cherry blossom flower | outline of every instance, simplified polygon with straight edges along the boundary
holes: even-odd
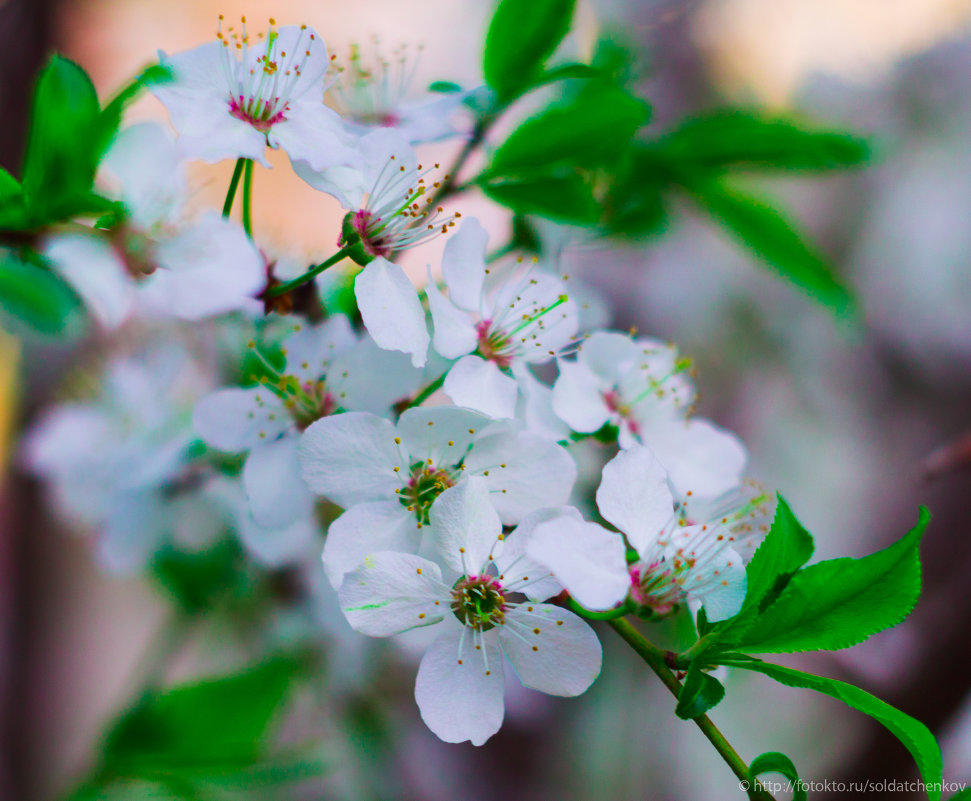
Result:
[[[230,25],[224,32],[222,15],[216,41],[170,56],[159,52],[160,62],[171,69],[174,80],[151,88],[166,107],[180,136],[180,144],[188,155],[212,163],[229,158],[247,157],[269,167],[265,154],[266,147],[283,148],[293,161],[305,161],[316,169],[351,162],[358,156],[338,114],[323,103],[330,61],[325,44],[314,29],[305,25],[277,27],[271,18],[268,33],[249,34],[244,16],[240,27]]]
[[[210,211],[193,220],[185,219],[187,192],[183,167],[174,142],[161,126],[146,123],[133,126],[120,133],[103,161],[102,176],[115,179],[126,214],[106,233],[94,232],[58,233],[47,240],[44,253],[54,268],[75,288],[97,319],[107,328],[115,328],[127,319],[138,303],[144,311],[198,319],[252,306],[265,281],[263,258],[239,226]]]
[[[265,378],[258,387],[221,389],[200,401],[193,416],[196,428],[207,444],[227,452],[249,452],[243,471],[243,483],[255,521],[264,527],[283,528],[309,515],[315,500],[301,478],[297,454],[300,432],[314,421],[344,409],[364,409],[383,413],[395,401],[414,392],[421,377],[403,356],[379,348],[368,338],[358,341],[347,318],[339,314],[318,327],[295,326],[296,331],[283,342],[287,365],[271,378]],[[268,363],[265,370],[274,371]]]
[[[528,550],[530,556],[551,569],[555,576],[581,605],[594,610],[611,609],[626,600],[640,611],[662,617],[671,614],[684,603],[703,606],[710,621],[728,619],[740,609],[746,592],[746,572],[739,546],[760,535],[737,516],[689,524],[677,511],[665,469],[646,447],[636,445],[620,453],[604,467],[596,499],[601,515],[625,536],[566,514],[537,525]],[[625,539],[638,555],[637,562],[627,565]]]
[[[689,416],[695,397],[695,390],[688,374],[690,362],[679,357],[675,346],[648,339],[637,339],[616,332],[596,332],[581,344],[575,360],[559,360],[559,376],[553,387],[553,410],[576,432],[593,433],[608,423],[617,425],[620,447],[628,448],[640,443],[648,446],[665,467],[679,496],[689,492],[696,496],[715,497],[738,486],[747,460],[745,448],[735,435],[703,419]]]
[[[324,550],[324,563],[333,584],[338,587],[343,574],[357,566],[367,554],[381,549],[415,553],[425,546],[434,528],[431,511],[438,497],[448,488],[461,484],[470,476],[483,476],[503,524],[514,525],[536,509],[564,504],[572,487],[577,468],[566,450],[536,435],[520,431],[516,424],[497,422],[471,411],[452,407],[411,408],[403,413],[397,424],[371,414],[351,412],[321,419],[306,430],[299,446],[303,477],[310,488],[347,510],[329,528]]]
[[[444,492],[429,512],[434,533],[431,551],[441,560],[441,565],[422,556],[385,551],[370,553],[344,580],[339,592],[342,610],[353,628],[369,636],[388,637],[421,626],[433,626],[441,632],[422,658],[414,691],[423,720],[436,735],[447,742],[469,741],[480,746],[499,730],[504,715],[503,658],[508,659],[523,685],[553,695],[572,697],[583,693],[599,675],[602,659],[600,642],[585,621],[565,609],[541,602],[559,591],[559,585],[524,550],[536,521],[549,516],[545,512],[525,519],[509,536],[504,535],[501,521],[489,498],[492,494],[487,479],[475,476]]]
[[[434,326],[433,343],[436,351],[447,358],[458,360],[450,369],[444,383],[444,391],[455,403],[500,418],[514,418],[521,385],[528,382],[529,365],[552,360],[575,336],[578,324],[576,304],[569,298],[561,281],[520,262],[504,268],[491,268],[486,265],[485,252],[488,236],[477,220],[469,218],[447,244],[442,261],[443,278],[449,293],[447,299],[431,280],[426,290]]]

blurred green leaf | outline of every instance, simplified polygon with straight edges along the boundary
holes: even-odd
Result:
[[[502,103],[507,103],[532,86],[547,58],[552,54],[569,30],[576,0],[500,0],[490,24],[486,37],[483,59],[483,70],[486,84],[494,90]]]
[[[867,163],[871,149],[866,140],[844,132],[807,130],[786,119],[764,117],[756,113],[732,109],[686,120],[680,127],[664,136],[658,143],[670,157],[689,161],[700,167],[714,169],[731,167],[776,170],[808,170],[813,171],[843,169]]]
[[[22,194],[22,188],[19,182],[8,172],[0,167],[0,204],[4,204],[9,202]]]
[[[428,86],[428,91],[435,93],[442,93],[446,94],[455,93],[461,91],[461,86],[455,82],[445,81],[434,81]]]
[[[39,75],[34,93],[29,134],[23,169],[22,184],[37,223],[72,215],[78,199],[90,193],[99,157],[100,108],[94,87],[85,71],[73,62],[55,54]]]
[[[670,186],[662,165],[658,163],[656,149],[634,142],[626,151],[624,162],[617,169],[602,202],[602,223],[607,233],[617,236],[638,239],[663,230],[667,220],[666,196],[670,193]]]
[[[781,211],[756,198],[743,194],[718,181],[689,181],[686,187],[698,203],[751,250],[784,277],[839,316],[853,316],[857,310],[856,302],[849,290],[835,274],[831,266],[803,237]]]
[[[245,769],[257,763],[264,751],[264,739],[292,684],[301,669],[301,663],[292,656],[280,656],[238,673],[188,684],[145,696],[117,722],[107,736],[102,749],[102,773],[111,776],[150,776],[154,774],[205,773],[221,775]]]
[[[561,165],[582,167],[586,169],[616,162],[620,159],[634,134],[649,119],[650,107],[643,101],[634,97],[618,86],[604,81],[591,81],[567,103],[553,106],[521,124],[497,149],[485,174],[490,177],[541,174]]]
[[[841,558],[819,562],[796,573],[779,596],[744,633],[734,645],[738,650],[751,653],[771,653],[842,649],[863,641],[873,634],[898,624],[911,612],[920,595],[921,575],[918,546],[930,518],[927,510],[922,507],[917,525],[891,546],[863,558]]]
[[[940,798],[942,777],[942,760],[939,746],[930,730],[918,721],[863,690],[848,683],[799,671],[794,669],[753,659],[725,660],[724,664],[761,673],[787,686],[808,689],[828,695],[873,718],[890,730],[911,753],[928,787],[928,795],[934,801]]]
[[[0,250],[0,307],[4,312],[27,326],[31,331],[45,335],[61,335],[73,333],[79,328],[84,315],[80,300],[71,287],[57,275],[45,267],[25,260],[13,252]]]
[[[792,783],[792,801],[806,801],[808,796],[805,787],[800,781],[797,771],[793,762],[787,755],[777,752],[768,752],[760,755],[754,759],[749,767],[749,773],[751,777],[755,778],[766,773],[774,773],[782,775]]]
[[[693,662],[689,668],[683,685],[678,697],[675,713],[678,717],[685,720],[690,720],[704,715],[724,698],[725,692],[724,688],[718,680],[700,668],[697,662]]]
[[[184,612],[191,615],[206,611],[220,603],[234,599],[240,600],[253,594],[255,587],[255,578],[246,569],[246,564],[236,544],[228,539],[200,553],[189,553],[171,548],[160,551],[153,561],[151,568],[153,577],[172,597]]]
[[[590,186],[581,175],[569,172],[559,176],[542,176],[530,179],[485,182],[480,185],[485,194],[496,202],[522,214],[532,214],[561,222],[583,225],[595,224],[599,217],[599,209]]]

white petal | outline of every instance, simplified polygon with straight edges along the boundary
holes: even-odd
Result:
[[[604,398],[604,388],[599,378],[587,366],[583,361],[572,362],[559,360],[559,375],[552,389],[552,404],[554,412],[576,432],[591,433],[598,430],[609,420],[611,412]]]
[[[119,132],[100,165],[114,175],[121,188],[121,196],[126,208],[138,227],[145,229],[180,212],[187,191],[181,161],[174,141],[170,133],[160,125],[153,123],[140,123]]]
[[[329,370],[328,385],[335,394],[335,399],[341,408],[384,414],[392,404],[414,395],[421,383],[422,371],[413,366],[407,354],[381,349],[368,335],[351,350],[336,359]]]
[[[183,230],[176,236],[158,243],[159,269],[140,285],[140,293],[146,301],[170,314],[192,320],[225,313],[250,306],[266,283],[265,261],[239,225],[222,218],[213,211],[201,216],[195,224]]]
[[[251,505],[254,520],[260,525],[271,528],[285,527],[310,514],[314,503],[313,495],[302,479],[297,452],[300,437],[294,434],[254,448],[247,459],[242,473],[243,485]]]
[[[532,557],[527,550],[537,525],[564,516],[583,522],[580,513],[574,507],[553,507],[539,510],[526,516],[514,530],[505,536],[501,550],[496,556],[495,563],[499,574],[503,576],[502,584],[512,591],[523,593],[532,600],[542,601],[560,593],[564,589],[561,583],[553,576],[550,568]]]
[[[275,568],[300,561],[313,550],[318,540],[318,529],[312,517],[300,518],[286,527],[268,528],[260,525],[249,515],[239,521],[237,533],[243,545],[258,563],[268,567]]]
[[[484,475],[491,491],[493,503],[505,525],[514,525],[531,512],[539,508],[564,505],[576,479],[576,464],[568,452],[556,444],[535,434],[499,432],[482,438],[477,441],[465,461],[469,475]]]
[[[408,453],[415,461],[431,459],[431,465],[452,467],[461,463],[465,458],[470,446],[492,422],[488,418],[474,411],[448,406],[412,408],[406,411],[400,417],[397,428]]]
[[[357,504],[351,507],[333,522],[328,529],[323,551],[323,562],[326,574],[334,587],[339,587],[345,574],[361,564],[367,556],[380,551],[392,551],[404,553],[413,553],[417,551],[421,540],[422,530],[417,529],[414,515],[410,513],[396,500],[390,500]]]
[[[282,346],[286,354],[286,374],[297,377],[302,381],[314,382],[331,373],[330,366],[336,358],[351,350],[358,343],[347,315],[338,314],[328,318],[323,324],[300,326],[299,330],[289,336],[283,341]]]
[[[322,170],[338,165],[354,164],[361,157],[347,137],[339,115],[323,103],[322,99],[309,98],[292,102],[284,120],[273,125],[267,137],[270,146],[283,148],[294,162],[306,164],[313,170]]]
[[[105,569],[116,575],[134,575],[145,569],[158,549],[163,545],[165,534],[163,522],[166,518],[166,512],[159,493],[153,490],[117,494],[112,500],[98,545],[98,559]]]
[[[457,623],[434,642],[422,659],[416,679],[415,695],[424,723],[444,742],[456,743],[468,740],[474,745],[482,745],[500,729],[504,714],[502,657],[493,631],[481,636],[481,650],[475,650],[470,632],[465,634],[460,657],[461,628]]]
[[[747,453],[741,442],[734,434],[703,419],[694,418],[686,421],[658,422],[645,427],[642,438],[668,470],[673,484],[680,493],[691,492],[698,497],[715,497],[740,485],[747,460]]]
[[[302,435],[299,450],[303,478],[311,489],[344,508],[367,501],[392,499],[396,497],[394,491],[402,483],[394,469],[408,470],[407,454],[403,454],[395,442],[396,434],[394,427],[388,420],[362,412],[349,412],[323,418],[310,425]]]
[[[669,488],[667,473],[662,465],[649,450],[641,445],[618,453],[603,469],[601,483],[596,493],[597,505],[603,517],[626,535],[633,548],[643,555],[656,541],[671,519],[674,512],[674,500]]]
[[[719,572],[720,579],[717,583],[701,592],[692,594],[703,603],[708,620],[714,622],[731,618],[740,611],[744,602],[747,588],[747,579],[743,561],[740,555],[728,548],[724,554],[725,558]]]
[[[715,621],[729,618],[740,610],[746,593],[747,582],[744,560],[733,548],[724,546],[724,542],[716,542],[708,527],[703,525],[678,527],[664,551],[667,561],[681,559],[690,565],[681,577],[681,587],[689,599],[699,601],[704,605],[709,619]]]
[[[442,264],[443,277],[448,287],[451,301],[458,308],[473,312],[479,312],[486,271],[485,253],[489,235],[476,218],[468,218],[462,224],[459,230],[448,239],[443,253]]]
[[[358,568],[347,574],[339,590],[339,599],[342,611],[353,629],[369,636],[385,637],[440,621],[445,614],[451,614],[441,582],[441,572],[436,564],[415,555],[383,551],[371,554]]]
[[[621,536],[593,523],[586,522],[573,515],[563,515],[536,525],[526,550],[530,557],[551,569],[557,579],[583,607],[593,610],[608,610],[622,602],[628,593],[630,581],[626,560],[626,547]]]
[[[538,604],[529,612],[524,604],[508,613],[500,632],[500,644],[524,686],[553,695],[570,697],[579,695],[586,691],[600,673],[602,662],[602,649],[599,639],[588,624],[570,611],[552,605]]]
[[[488,488],[484,479],[473,476],[442,493],[431,506],[430,519],[433,526],[433,537],[437,552],[447,565],[463,575],[478,575],[486,570],[499,548],[503,525],[491,503]]]
[[[290,427],[290,420],[276,395],[264,388],[257,387],[248,389],[230,388],[220,390],[204,398],[197,404],[193,417],[194,427],[209,446],[228,452],[241,452],[275,439]]]
[[[430,340],[422,307],[417,291],[400,266],[378,257],[367,266],[355,279],[355,294],[365,326],[377,344],[383,348],[412,354],[412,363],[418,368],[424,365]]]
[[[552,406],[553,396],[551,388],[536,379],[527,364],[517,362],[512,365],[512,370],[520,389],[520,402],[517,408],[517,416],[525,421],[527,431],[556,442],[569,439],[570,427],[555,414]]]
[[[596,332],[583,342],[578,354],[579,360],[602,381],[609,385],[615,384],[621,375],[629,370],[641,349],[628,335],[614,332]]]
[[[467,355],[458,360],[451,368],[444,382],[443,390],[456,405],[478,411],[496,419],[514,418],[518,396],[518,385],[515,379],[501,371],[495,363],[474,355]]]
[[[450,360],[471,352],[475,349],[478,338],[474,322],[469,313],[459,308],[443,295],[430,277],[426,289],[434,330],[433,344],[436,351]]]
[[[134,296],[134,284],[118,256],[105,240],[94,235],[66,234],[49,239],[44,251],[55,271],[65,278],[81,297],[90,311],[105,328],[116,329],[128,316],[132,308]]]

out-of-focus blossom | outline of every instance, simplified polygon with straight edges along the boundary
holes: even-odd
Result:
[[[531,532],[530,520],[504,537],[502,523],[490,500],[491,489],[486,478],[474,477],[444,492],[430,512],[433,532],[431,551],[442,564],[415,555],[382,551],[369,554],[357,568],[346,576],[340,590],[341,606],[353,628],[371,636],[386,637],[421,626],[434,625],[442,631],[422,658],[416,681],[416,699],[424,721],[434,733],[447,742],[469,741],[480,746],[500,728],[504,714],[503,655],[509,660],[523,685],[554,695],[575,696],[584,692],[600,673],[602,657],[600,642],[584,620],[557,606],[540,603],[560,589],[543,568],[528,557],[525,548]]]
[[[316,420],[346,409],[386,412],[393,402],[414,392],[421,377],[404,356],[378,348],[369,338],[357,339],[347,318],[339,314],[318,327],[299,326],[283,343],[287,365],[277,373],[269,363],[263,369],[274,374],[255,387],[222,389],[203,399],[196,408],[193,422],[206,443],[225,452],[249,452],[243,471],[243,483],[255,521],[266,528],[284,528],[309,517],[315,501],[302,479],[296,453],[301,431]]]
[[[628,566],[624,538],[596,524],[565,514],[537,525],[528,552],[530,556],[550,568],[559,582],[585,607],[597,610],[611,609],[628,598],[634,606],[659,616],[669,615],[684,603],[703,605],[709,620],[721,620],[733,616],[741,607],[746,592],[746,576],[743,557],[737,552],[735,543],[762,533],[736,530],[734,520],[687,523],[677,513],[666,470],[647,448],[637,445],[617,455],[604,468],[596,502],[603,517],[621,531],[640,559]]]
[[[430,513],[437,498],[449,488],[465,481],[470,476],[483,476],[503,524],[514,525],[536,509],[565,503],[577,472],[572,459],[564,449],[536,435],[520,431],[515,424],[496,422],[473,411],[451,407],[414,408],[403,413],[397,424],[367,413],[348,413],[321,419],[305,431],[300,446],[302,473],[309,487],[347,510],[329,528],[324,551],[324,564],[334,586],[369,553],[385,550],[415,553],[427,542],[434,527]]]
[[[577,432],[593,433],[609,422],[617,426],[620,446],[628,448],[640,443],[649,446],[667,470],[679,494],[715,497],[739,485],[747,459],[745,448],[735,435],[703,419],[688,416],[695,399],[695,389],[687,373],[690,361],[679,358],[675,346],[648,339],[637,339],[614,332],[597,332],[580,346],[576,360],[559,360],[560,374],[553,388],[553,410]]]
[[[183,167],[174,142],[164,129],[154,124],[139,124],[122,131],[106,156],[102,167],[116,180],[126,214],[108,231],[58,233],[47,240],[44,252],[55,270],[68,279],[103,326],[115,328],[127,319],[138,303],[145,311],[197,319],[251,306],[265,281],[263,258],[239,226],[209,211],[190,221],[185,215],[187,192]]]
[[[314,29],[305,25],[277,27],[271,18],[268,32],[250,36],[244,16],[238,29],[231,24],[224,32],[221,17],[217,40],[172,56],[159,52],[160,62],[171,69],[174,80],[152,87],[152,91],[164,103],[180,136],[180,144],[188,155],[211,163],[230,158],[249,157],[269,167],[265,154],[266,147],[285,149],[292,160],[306,162],[316,169],[354,161],[357,154],[338,114],[323,102],[330,62],[325,44]]]

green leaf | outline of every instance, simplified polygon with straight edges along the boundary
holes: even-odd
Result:
[[[866,140],[844,132],[805,130],[787,119],[762,117],[756,113],[734,109],[686,120],[679,128],[664,136],[659,143],[669,157],[686,160],[709,169],[723,169],[728,167],[779,170],[823,170],[842,169],[863,164],[869,159],[870,149]]]
[[[695,661],[689,668],[683,685],[679,694],[675,712],[678,717],[685,720],[690,720],[704,715],[724,698],[725,692],[724,688],[718,680],[701,669]]]
[[[856,312],[856,303],[849,290],[834,273],[830,265],[804,238],[781,212],[761,200],[741,193],[717,181],[692,182],[688,188],[698,203],[754,253],[812,298],[830,309],[839,316],[853,316]]]
[[[151,86],[167,83],[174,78],[169,67],[159,64],[154,64],[147,67],[117,94],[105,107],[101,113],[98,128],[98,140],[96,145],[99,158],[106,152],[121,124],[123,114],[128,105],[136,98],[141,91]]]
[[[80,300],[71,287],[58,276],[45,267],[26,261],[10,251],[0,251],[0,306],[4,313],[18,320],[34,332],[45,335],[63,335],[77,333],[84,317]]]
[[[486,172],[488,176],[533,174],[550,171],[554,166],[563,165],[590,168],[618,161],[625,151],[633,135],[648,119],[650,108],[644,101],[634,97],[618,86],[604,81],[589,82],[570,102],[551,107],[520,125],[496,151]]]
[[[94,87],[85,71],[75,63],[59,56],[53,56],[38,78],[32,106],[30,127],[22,177],[23,188],[38,221],[48,221],[72,214],[76,199],[90,192],[100,154],[98,147],[100,108]]]
[[[800,780],[794,764],[787,755],[777,752],[766,752],[755,758],[749,767],[750,777],[755,778],[766,773],[774,773],[782,775],[791,782],[792,801],[806,801],[808,795],[804,785]]]
[[[940,784],[942,780],[942,761],[940,749],[933,735],[925,725],[863,690],[848,683],[799,671],[791,668],[751,659],[723,663],[739,668],[759,672],[787,686],[808,689],[828,695],[873,718],[890,730],[911,753],[922,775],[924,782],[931,786],[928,793],[932,801],[940,798]]]
[[[192,615],[205,611],[224,601],[245,598],[253,593],[255,581],[247,572],[239,550],[232,541],[226,540],[200,553],[189,553],[173,549],[162,550],[155,556],[151,568],[152,576],[173,598],[185,613]]]
[[[263,751],[263,740],[301,666],[294,657],[279,656],[239,673],[180,686],[160,693],[147,695],[119,720],[107,736],[102,751],[104,772],[118,776],[150,776],[155,773],[166,773],[240,770],[257,763]]]
[[[971,801],[971,788],[967,788],[960,791],[956,794],[950,797],[947,801]]]
[[[5,204],[18,197],[22,194],[22,188],[19,182],[8,172],[0,167],[0,204]]]
[[[455,82],[445,81],[433,81],[428,87],[428,91],[434,93],[442,93],[446,94],[455,93],[461,91],[461,86]]]
[[[507,103],[531,86],[546,60],[552,54],[569,30],[576,0],[500,0],[487,32],[483,60],[483,70],[486,84],[495,91],[501,102]]]
[[[594,225],[599,217],[599,208],[588,183],[578,173],[567,173],[560,176],[544,176],[528,179],[491,182],[479,184],[484,193],[496,202],[522,214],[532,214],[561,222],[583,225]]]
[[[662,166],[658,163],[656,150],[634,141],[627,149],[624,163],[617,169],[602,204],[602,223],[609,234],[623,237],[640,238],[662,231],[667,219],[665,196],[670,188]]]
[[[601,71],[590,65],[581,63],[571,62],[545,70],[534,82],[531,88],[535,88],[557,82],[557,81],[574,79],[579,80],[585,80],[600,77],[604,77]]]
[[[918,545],[930,518],[929,513],[922,507],[917,525],[898,541],[885,549],[860,559],[842,558],[820,562],[796,573],[776,600],[744,633],[735,645],[738,650],[750,653],[771,653],[838,649],[855,645],[877,632],[898,624],[911,612],[920,595],[921,577]]]

